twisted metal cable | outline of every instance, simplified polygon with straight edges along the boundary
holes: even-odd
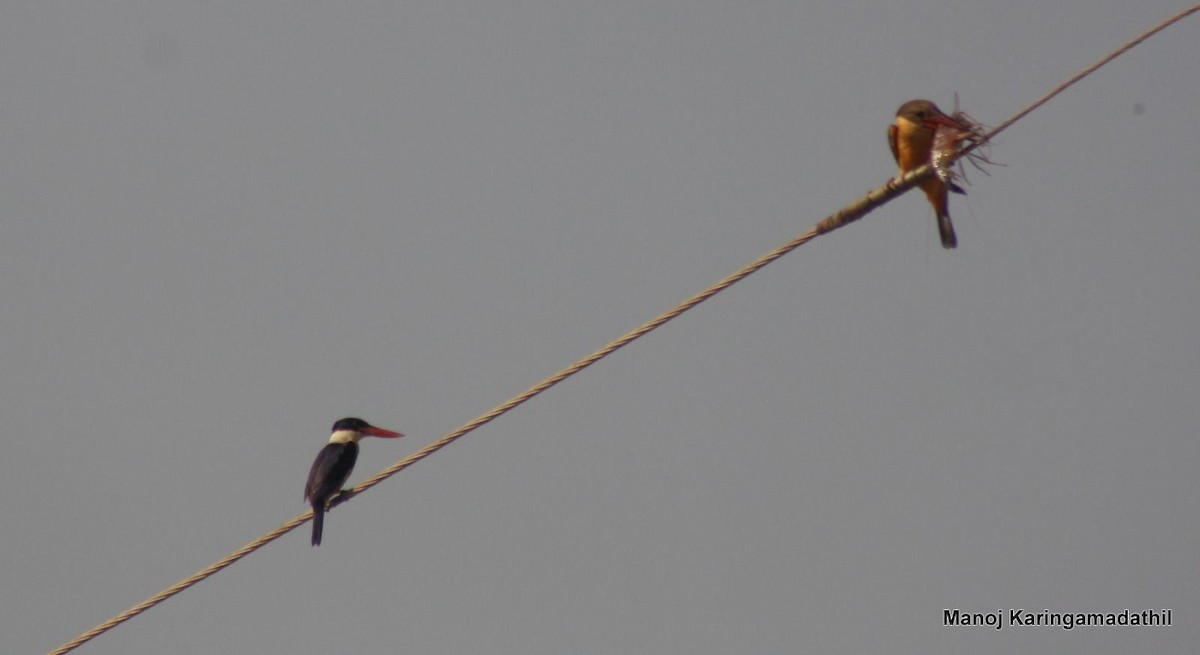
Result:
[[[343,503],[517,407],[543,392],[673,319],[813,239],[854,222],[933,175],[932,167],[925,165],[889,182],[820,221],[813,228],[771,251],[656,317],[536,384],[519,394],[398,461],[353,488],[343,491],[329,502],[330,508]],[[65,655],[87,642],[206,579],[312,519],[312,511],[308,510],[255,539],[230,554],[63,644],[47,655]],[[963,156],[1105,64],[1172,24],[1200,10],[1199,3],[1170,17],[1081,71],[999,125],[977,143],[965,148],[952,160]]]
[[[997,126],[989,133],[988,138],[998,134],[1060,93],[1119,56],[1153,36],[1167,27],[1200,10],[1200,3],[1181,11],[1150,28],[1134,39],[1126,43],[1077,73]]]

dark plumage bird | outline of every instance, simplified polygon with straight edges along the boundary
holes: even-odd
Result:
[[[359,449],[358,442],[365,437],[400,438],[403,434],[375,427],[358,418],[343,418],[333,425],[329,443],[320,451],[311,468],[305,488],[305,500],[311,504],[313,512],[312,546],[321,545],[324,515],[328,501],[341,490],[351,473],[356,462]]]

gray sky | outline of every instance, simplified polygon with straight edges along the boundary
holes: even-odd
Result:
[[[410,438],[364,443],[357,482],[766,252],[895,174],[884,131],[901,101],[925,96],[949,107],[956,91],[975,118],[993,124],[1182,5],[1169,1],[951,2],[439,2],[395,3],[11,3],[0,12],[0,364],[6,455],[0,459],[0,628],[6,653],[45,652],[303,511],[303,478],[335,418],[358,415]],[[1188,652],[1197,642],[1200,464],[1200,130],[1200,21],[1193,17],[1124,56],[1002,136],[991,156],[1008,166],[972,176],[969,199],[951,199],[961,248],[943,252],[925,199],[910,193],[859,223],[809,245],[645,339],[329,515],[323,547],[310,549],[306,527],[81,649],[87,653],[669,653]],[[943,609],[1085,612],[1173,608],[1172,628],[943,628]]]

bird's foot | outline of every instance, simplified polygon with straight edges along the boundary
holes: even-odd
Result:
[[[328,507],[332,508],[350,500],[354,495],[350,489],[341,489],[333,496],[332,496],[328,502]]]

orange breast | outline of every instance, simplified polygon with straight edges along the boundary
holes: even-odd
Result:
[[[929,162],[931,153],[934,131],[922,125],[913,122],[903,117],[897,117],[897,139],[896,147],[899,167],[902,172],[907,172]]]

